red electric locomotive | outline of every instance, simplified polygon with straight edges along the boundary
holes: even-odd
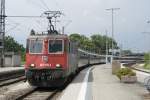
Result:
[[[35,34],[35,32],[33,30],[27,40],[26,55],[26,60],[25,71],[26,77],[28,81],[31,85],[43,87],[57,87],[63,85],[65,81],[66,81],[68,77],[76,72],[78,64],[78,50],[77,43],[70,41],[67,35],[61,34],[60,34],[55,30],[53,25],[52,24],[51,20],[53,17],[54,16],[49,16],[47,17],[50,23],[48,32],[46,33],[48,34],[41,33],[43,34]]]
[[[43,87],[59,87],[63,85],[69,77],[77,72],[78,68],[78,66],[81,67],[86,66],[90,64],[94,64],[101,63],[101,56],[100,56],[96,54],[89,53],[83,50],[78,49],[78,44],[75,42],[70,40],[68,36],[67,35],[58,33],[54,28],[54,26],[52,24],[52,18],[56,18],[60,13],[59,11],[47,11],[49,12],[45,12],[49,21],[49,28],[47,32],[47,33],[36,34],[32,29],[30,36],[27,38],[26,55],[25,73],[27,81],[32,85],[34,86]]]

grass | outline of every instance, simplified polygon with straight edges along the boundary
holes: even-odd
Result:
[[[144,68],[150,70],[150,64],[146,64],[145,63]]]

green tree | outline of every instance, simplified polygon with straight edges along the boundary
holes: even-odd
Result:
[[[117,42],[111,38],[106,36],[103,36],[99,34],[95,34],[91,36],[91,39],[94,44],[96,48],[94,48],[98,50],[96,51],[101,51],[99,52],[104,54],[106,51],[106,42],[107,40],[108,49],[111,49],[112,47],[112,42],[113,40],[114,49],[118,49],[120,47],[117,46]]]
[[[129,55],[133,54],[131,50],[122,50],[122,54],[125,55]]]
[[[76,41],[80,42],[81,38],[80,34],[76,33],[75,33],[73,34],[72,34],[69,36],[72,41]]]
[[[16,52],[21,54],[22,60],[25,60],[25,47],[24,49],[23,45],[20,44],[16,41],[15,41],[13,37],[9,36],[5,36],[4,42],[5,40],[4,48],[5,46],[5,52]]]
[[[115,42],[113,39],[106,36],[104,36],[97,34],[92,35],[90,38],[86,37],[86,36],[75,33],[70,35],[70,39],[74,41],[78,41],[79,45],[80,48],[82,49],[86,49],[86,50],[98,53],[104,54],[106,51],[106,39],[107,41],[108,49],[110,49],[112,44],[112,40],[113,41],[114,47],[115,48],[117,49],[118,48],[116,40]]]
[[[93,50],[91,49],[95,46],[94,45],[91,40],[87,37],[86,36],[75,33],[73,34],[71,34],[70,37],[71,40],[76,41],[79,43],[79,47],[86,50]]]

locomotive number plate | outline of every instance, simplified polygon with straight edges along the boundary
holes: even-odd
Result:
[[[48,66],[46,67],[51,67],[51,64],[40,64],[40,67],[43,67]]]

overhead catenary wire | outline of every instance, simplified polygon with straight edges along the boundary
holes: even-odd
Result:
[[[37,18],[44,18],[45,20],[46,16],[5,16],[10,19],[13,18],[22,18],[20,19],[24,18],[22,19],[27,18],[28,20],[28,18],[32,20],[34,19],[33,23],[34,22],[38,23],[37,24],[32,25],[34,24],[30,25],[30,28],[27,29],[29,30],[34,29],[38,30],[38,32],[42,30],[44,28],[41,26],[47,26],[45,25],[39,25],[41,24],[40,21],[37,20]],[[12,27],[6,32],[9,32],[17,28],[17,26],[18,26],[20,25],[16,25]],[[61,22],[57,20],[56,21],[57,22]],[[54,21],[52,21],[52,22],[56,22]],[[24,26],[26,26],[25,24]],[[42,20],[42,22],[43,22],[43,21]],[[35,26],[36,25],[36,28]]]
[[[13,18],[20,18],[21,17],[21,18],[29,18],[32,19],[32,17],[34,18],[37,17],[37,18],[42,18],[41,16],[7,16],[7,18],[9,20],[9,22],[11,22],[12,24],[8,24],[11,25],[12,27],[9,28],[9,29],[7,28],[6,33],[10,32],[11,31],[15,30],[17,27],[21,26],[21,23],[16,22],[10,18],[14,17]],[[23,27],[25,28],[26,26],[25,24]],[[43,17],[43,18],[45,18]],[[38,24],[39,25],[39,24]]]
[[[31,5],[36,5],[36,7],[37,7],[44,10],[44,11],[48,9],[44,7],[46,6],[41,5],[41,3],[38,3],[37,0],[36,1],[34,0],[25,0],[31,2],[33,4]]]
[[[50,11],[50,10],[46,2],[44,1],[46,0],[38,0],[41,2],[40,5],[41,5],[49,11]],[[11,17],[20,17],[24,18],[22,17],[29,18],[33,18],[31,17],[36,18],[36,17],[39,18],[37,17],[41,18],[44,17],[43,14],[39,17],[39,16],[8,16]],[[52,2],[55,3],[55,4],[57,8],[61,8],[62,9],[62,7],[60,7],[60,6],[57,1]],[[55,26],[56,29],[56,22],[59,22],[55,20],[57,20],[56,17],[54,22]],[[64,16],[66,15],[64,13],[60,13]],[[30,0],[33,2],[35,0]],[[37,0],[36,3],[37,4]],[[38,3],[39,5],[39,1]]]
[[[17,24],[11,28],[7,30],[6,29],[6,33],[7,33],[17,28],[20,24]]]
[[[17,28],[20,24],[21,23],[17,23],[11,20],[8,21],[12,23],[13,24],[5,24],[8,25],[13,26],[7,30],[6,29],[6,33],[7,33]],[[6,22],[7,22],[7,21],[6,20]]]
[[[18,17],[23,18],[45,18],[45,16],[5,16],[8,17],[13,17],[16,18],[14,17],[18,18],[16,17],[20,18]]]
[[[29,1],[34,3],[31,3],[35,5],[36,3],[36,7],[38,4],[38,7],[43,8],[44,8],[44,9],[49,11],[50,10],[49,7],[45,1],[46,0],[40,0],[38,1],[32,0]],[[32,19],[37,18],[45,18],[47,16],[5,16],[5,17],[9,18],[7,17],[18,18],[34,18]],[[55,21],[51,21],[55,23],[55,29],[56,27],[56,22],[58,22],[56,18],[55,17]],[[56,6],[59,6],[57,2],[56,1]],[[39,25],[38,23],[38,27],[41,26],[43,25]],[[62,13],[61,13],[61,14],[65,15]],[[26,0],[28,1],[30,0]],[[40,4],[40,2],[41,2],[41,3]],[[36,22],[37,24],[37,21]],[[14,27],[15,29],[15,26]]]
[[[33,24],[32,25],[29,25],[30,24],[26,25],[22,23],[18,23],[18,22],[16,22],[10,18],[8,17],[7,19],[9,20],[9,22],[11,22],[12,24],[9,24],[9,26],[11,25],[11,27],[10,27],[9,28],[7,27],[6,33],[10,32],[9,33],[12,31],[14,33],[13,30],[18,30],[18,31],[21,31],[22,29],[26,28],[29,32],[32,28],[31,27],[33,26]],[[37,23],[38,22],[32,19],[32,18],[30,18],[31,16],[17,16],[17,19],[19,17],[20,18],[21,17],[21,19],[25,17],[26,18],[26,17],[32,19],[33,23],[34,21]],[[39,28],[39,24],[38,25],[36,24],[36,27],[38,27],[37,29],[41,29]],[[16,16],[13,16],[13,17],[16,17]],[[27,21],[24,21],[27,22]],[[39,16],[38,17],[39,17]],[[40,17],[41,18],[41,17]],[[31,22],[31,21],[30,21]],[[34,25],[35,25],[35,24]],[[21,33],[22,33],[22,32]]]
[[[40,0],[43,5],[44,6],[45,6],[47,10],[50,10],[48,6],[47,5],[44,0]]]

